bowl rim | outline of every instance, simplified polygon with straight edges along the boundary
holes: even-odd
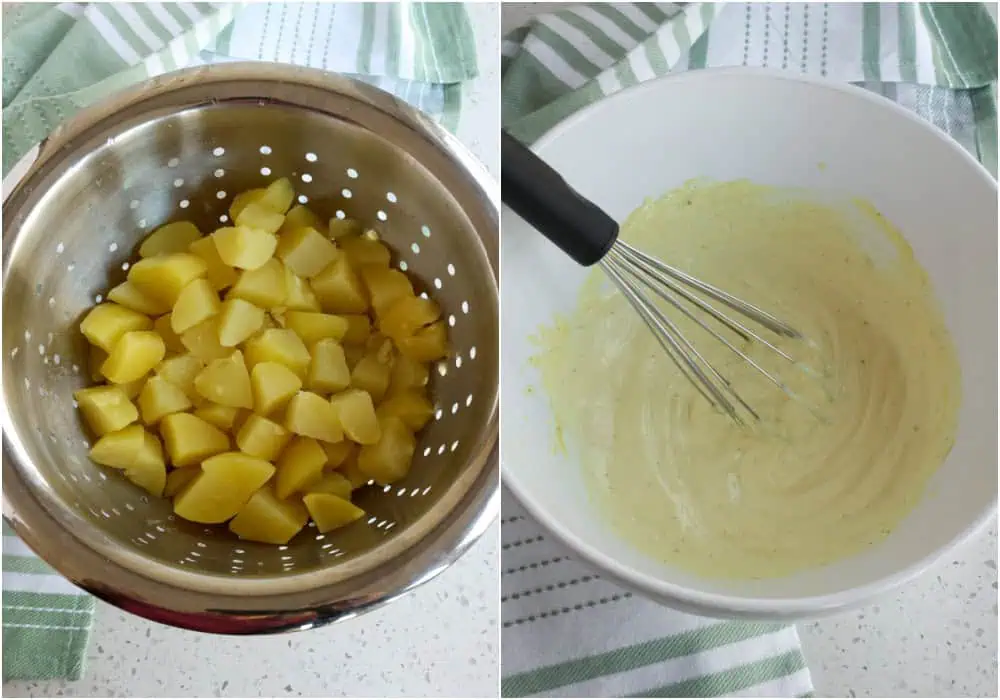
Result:
[[[575,534],[548,513],[545,509],[522,484],[501,454],[501,473],[504,486],[537,521],[565,546],[614,581],[656,601],[684,611],[708,616],[753,619],[793,620],[830,615],[860,606],[912,580],[974,536],[984,530],[997,511],[997,496],[956,536],[932,552],[894,573],[865,584],[826,594],[791,598],[763,598],[707,592],[674,583],[638,571],[605,554]],[[997,191],[997,182],[985,167],[950,136],[899,104],[861,87],[820,77],[792,74],[775,69],[748,67],[719,67],[669,74],[627,88],[584,107],[549,129],[531,145],[531,149],[543,157],[548,146],[610,103],[624,101],[637,94],[666,90],[680,82],[702,82],[723,78],[747,78],[754,80],[795,82],[809,85],[866,101],[915,124],[929,136],[943,142],[953,151],[958,152],[968,166]]]

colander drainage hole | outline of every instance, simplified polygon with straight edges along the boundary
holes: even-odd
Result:
[[[298,202],[302,204],[306,204],[309,200],[309,199],[306,195],[302,194],[297,197]]]
[[[378,210],[376,213],[376,217],[381,221],[385,222],[388,218],[386,212],[382,211],[383,210]]]
[[[180,208],[184,209],[188,208],[190,204],[189,200],[185,199],[181,200],[179,204]]]
[[[423,453],[424,458],[425,457],[429,456],[431,452],[431,448],[430,447],[426,447]]]
[[[352,192],[349,188],[344,188],[341,193],[343,197],[348,199],[352,197]]]
[[[387,192],[386,197],[387,201],[391,203],[396,203],[397,201],[397,196],[392,192]]]
[[[303,173],[301,176],[302,181],[306,183],[311,183],[312,181],[312,175],[309,173]]]
[[[305,159],[310,162],[315,162],[319,159],[315,153],[310,152],[305,154]]]
[[[213,151],[213,155],[217,157],[220,157],[225,154],[225,149],[222,147],[216,147]]]
[[[266,145],[262,145],[259,150],[259,152],[263,155],[268,155],[272,153],[272,149],[268,146]]]
[[[359,177],[359,173],[353,168],[348,168],[346,172],[349,178],[353,179],[357,179]]]
[[[221,200],[226,198],[227,194],[225,190],[220,190],[216,192],[216,195],[217,199]]]
[[[429,238],[431,235],[431,230],[428,226],[424,225],[420,229],[422,234],[425,238]]]
[[[184,185],[184,181],[183,178],[176,178],[173,182],[173,186],[176,188],[180,188]]]
[[[265,166],[260,169],[260,174],[263,176],[268,176],[272,173],[270,168]]]
[[[214,176],[217,178],[222,178],[225,174],[225,170],[220,168],[221,169],[216,169],[214,172]]]

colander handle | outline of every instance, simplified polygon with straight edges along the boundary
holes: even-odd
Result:
[[[501,198],[505,204],[579,264],[589,267],[603,258],[617,238],[619,229],[617,222],[595,204],[578,193],[551,167],[507,132],[503,130],[501,158]]]

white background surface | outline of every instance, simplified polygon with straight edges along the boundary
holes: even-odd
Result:
[[[799,625],[799,631],[818,697],[997,697],[997,526],[995,521],[987,533],[966,544],[951,558],[889,598],[861,610]],[[558,3],[504,3],[501,13],[502,34],[525,22],[532,15],[553,10]],[[991,3],[991,10],[996,17],[996,3]]]
[[[499,680],[499,607],[498,525],[494,524],[479,542],[451,568],[404,599],[362,617],[319,630],[262,638],[229,638],[195,634],[150,623],[99,602],[84,678],[78,682],[3,683],[3,696],[66,697],[266,697],[325,696],[496,697]],[[467,90],[458,136],[497,178],[499,174],[498,137],[499,125],[497,4],[489,3],[470,7],[479,58],[480,76]]]

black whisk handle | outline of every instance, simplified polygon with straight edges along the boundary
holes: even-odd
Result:
[[[617,238],[619,229],[617,222],[596,205],[576,192],[562,177],[529,149],[504,130],[502,134],[501,174],[502,201],[579,264],[589,266],[599,261],[609,250]]]

